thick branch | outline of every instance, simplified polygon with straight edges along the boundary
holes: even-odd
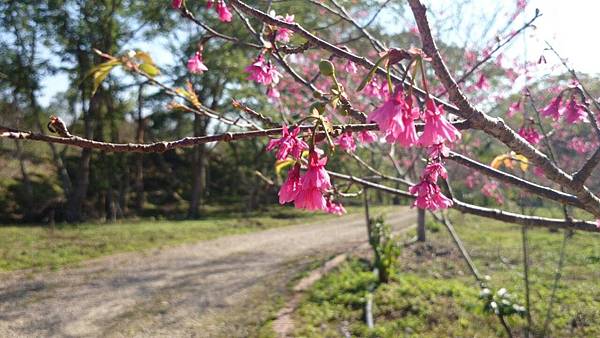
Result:
[[[452,151],[447,158],[462,165],[480,172],[487,176],[500,180],[504,182],[521,188],[535,194],[559,202],[582,208],[582,206],[578,199],[575,196],[562,192],[531,182],[513,175],[493,168],[473,160],[467,157]]]

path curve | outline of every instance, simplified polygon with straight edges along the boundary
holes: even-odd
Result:
[[[93,260],[81,267],[30,275],[25,272],[0,274],[0,337],[183,337],[244,336],[255,329],[247,327],[260,319],[254,316],[268,315],[277,296],[285,292],[292,276],[296,275],[312,261],[345,251],[365,241],[366,233],[363,215],[351,215],[316,223],[272,229],[248,234],[228,236],[208,241],[140,253],[125,253]],[[404,207],[399,207],[396,211],[387,215],[387,220],[397,229],[412,225],[417,214]]]

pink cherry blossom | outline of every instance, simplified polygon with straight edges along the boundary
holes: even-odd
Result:
[[[321,158],[314,152],[309,155],[309,159],[308,168],[305,174],[302,179],[302,190],[307,190],[313,188],[318,188],[321,192],[331,188],[330,178],[329,175],[325,169],[325,166],[327,162],[327,157]]]
[[[600,229],[600,219],[597,219],[595,223],[597,228]]]
[[[435,144],[430,147],[429,146],[429,151],[428,155],[430,159],[438,158],[443,156],[444,157],[450,156],[449,155],[450,149],[443,143],[437,143],[439,144]]]
[[[558,120],[560,117],[561,113],[559,110],[560,106],[562,102],[562,96],[559,95],[554,99],[551,102],[551,103],[542,110],[541,115],[544,116],[553,118],[554,120]]]
[[[517,112],[521,111],[522,107],[521,106],[521,100],[518,101],[513,103],[509,106],[509,108],[507,114],[508,117],[513,117]]]
[[[289,170],[287,178],[283,185],[282,185],[278,194],[279,198],[279,203],[283,204],[294,201],[300,190],[301,183],[300,174],[300,164],[296,163],[293,168]]]
[[[308,168],[305,174],[301,179],[301,188],[294,201],[296,208],[311,210],[327,210],[326,200],[323,195],[323,192],[331,188],[330,176],[324,168],[327,162],[327,157],[319,158],[319,156],[316,152],[312,152],[309,156]]]
[[[417,144],[418,142],[418,138],[416,130],[414,121],[419,118],[419,112],[418,108],[412,108],[412,98],[409,97],[407,101],[408,107],[402,111],[402,125],[405,127],[400,132],[395,134],[395,141],[398,142],[402,146],[407,148]]]
[[[406,101],[401,90],[397,90],[395,94],[390,97],[383,105],[374,111],[368,116],[368,120],[377,123],[380,131],[386,135],[386,141],[389,143],[394,143],[405,129],[403,122],[403,112],[411,109]]]
[[[370,131],[362,131],[357,134],[358,141],[359,140],[361,143],[366,144],[368,144],[377,141],[377,136],[374,132]]]
[[[445,141],[454,142],[460,138],[460,133],[452,124],[448,122],[444,116],[443,105],[437,106],[431,98],[428,98],[426,102],[426,109],[424,113],[425,126],[424,130],[419,139],[419,144],[423,146],[431,146],[435,144],[442,143]]]
[[[176,9],[180,9],[183,3],[183,0],[172,0],[171,4],[172,8]]]
[[[203,72],[209,70],[203,62],[202,55],[199,51],[196,51],[194,55],[189,59],[187,63],[187,67],[190,72],[194,74],[202,74]]]
[[[386,81],[380,81],[376,78],[374,78],[365,86],[364,91],[367,96],[374,97],[381,99],[386,99],[389,95],[389,87]]]
[[[281,75],[271,63],[266,61],[263,54],[260,54],[256,60],[250,65],[246,67],[244,71],[249,74],[248,80],[252,80],[265,85],[275,84],[279,82]]]
[[[470,189],[473,189],[475,186],[477,182],[477,179],[475,175],[471,174],[466,177],[465,182],[466,186]]]
[[[337,145],[343,150],[350,152],[354,152],[356,149],[356,144],[351,132],[346,132],[341,134],[335,142],[336,146]]]
[[[346,211],[342,204],[339,202],[335,202],[330,199],[332,198],[327,198],[326,201],[326,212],[337,215],[342,215],[346,213]]]
[[[270,140],[266,148],[267,151],[271,151],[275,148],[279,148],[276,154],[276,158],[279,160],[284,160],[290,155],[296,159],[300,158],[303,150],[308,149],[308,145],[302,140],[298,136],[301,128],[296,128],[290,133],[286,125],[284,125],[282,129],[282,136],[280,139],[276,139]]]
[[[453,205],[453,202],[441,193],[441,190],[438,185],[427,180],[423,180],[418,184],[410,188],[410,193],[417,196],[412,206],[422,209],[427,209],[433,211],[440,209],[445,209]]]
[[[317,210],[326,210],[326,202],[320,190],[316,188],[311,188],[309,189],[301,189],[294,200],[294,204],[296,208],[316,211]]]
[[[494,198],[498,204],[503,204],[504,201],[502,196],[499,192],[498,182],[494,181],[490,181],[486,183],[485,183],[481,190],[482,194],[490,198]]]
[[[351,61],[348,60],[345,64],[344,67],[344,71],[350,74],[356,74],[358,71],[358,69],[355,63]]]
[[[223,0],[217,0],[216,6],[216,10],[218,14],[220,22],[230,22],[232,19],[232,14]]]
[[[443,177],[441,178],[446,179],[448,178],[448,174],[445,168],[441,162],[430,162],[426,167],[424,171],[423,175],[421,179],[424,180],[428,180],[433,183],[437,182],[438,178],[439,177]]]
[[[574,98],[571,98],[567,106],[563,108],[562,113],[568,123],[573,124],[582,121],[587,122],[588,120],[583,105],[576,102]]]
[[[479,78],[475,85],[478,89],[483,90],[485,90],[489,88],[490,86],[489,82],[484,74],[482,73]]]
[[[280,27],[278,27],[277,30],[275,38],[277,42],[278,41],[284,42],[286,43],[290,41],[290,39],[294,32],[291,30],[286,28]],[[285,18],[281,16],[276,16],[277,19],[284,21],[291,24],[294,23],[295,16],[293,15],[286,14]]]
[[[531,144],[533,145],[537,145],[540,141],[542,137],[536,130],[536,129],[530,126],[526,127],[524,125],[518,132],[519,135],[525,139]]]
[[[269,86],[269,87],[267,90],[267,97],[272,98],[270,99],[275,99],[275,100],[280,98],[280,92],[273,86]]]

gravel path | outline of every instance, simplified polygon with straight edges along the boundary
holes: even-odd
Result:
[[[366,235],[363,215],[351,215],[314,224],[285,227],[248,234],[230,236],[203,242],[147,252],[121,254],[90,261],[81,267],[34,274],[22,272],[0,274],[0,337],[219,337],[245,336],[256,331],[256,323],[272,312],[278,296],[284,295],[292,278],[306,268],[309,263],[349,249],[365,241]],[[405,207],[387,215],[387,220],[397,228],[408,226],[414,223],[417,214]]]

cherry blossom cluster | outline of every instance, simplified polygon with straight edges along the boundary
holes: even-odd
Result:
[[[433,210],[444,208],[452,205],[452,201],[445,197],[437,184],[438,177],[446,178],[447,174],[442,165],[441,158],[448,151],[444,142],[454,142],[460,139],[460,133],[445,117],[443,106],[435,104],[434,100],[430,97],[426,99],[423,112],[416,104],[416,100],[413,96],[405,94],[399,86],[383,105],[374,111],[368,116],[368,120],[376,122],[388,143],[397,143],[404,147],[418,146],[423,147],[431,147],[428,164],[421,178],[421,182],[410,189],[411,193],[417,195],[417,199],[413,205],[422,208]],[[415,124],[416,119],[421,119],[425,124],[423,131],[419,136],[416,131]]]
[[[549,117],[557,121],[562,117],[570,124],[581,122],[589,122],[587,118],[586,107],[582,104],[577,102],[575,97],[573,94],[568,101],[566,100],[563,101],[563,93],[562,93],[552,100],[550,104],[543,109],[541,113],[544,116]]]
[[[224,0],[208,0],[206,4],[207,9],[214,8],[218,15],[220,22],[230,22],[232,19],[232,14],[229,10]],[[180,9],[184,4],[184,0],[171,0],[171,6],[175,9]]]
[[[328,158],[324,156],[320,156],[321,151],[314,147],[309,151],[307,167],[306,173],[302,176],[300,171],[303,151],[309,148],[308,144],[298,137],[301,128],[296,128],[290,132],[286,125],[282,130],[282,138],[271,140],[267,146],[268,152],[277,149],[276,158],[281,161],[290,158],[295,161],[278,193],[280,204],[293,202],[296,208],[316,211],[321,210],[330,213],[340,215],[346,212],[341,203],[333,201],[331,192],[332,186],[330,177],[325,168]]]

